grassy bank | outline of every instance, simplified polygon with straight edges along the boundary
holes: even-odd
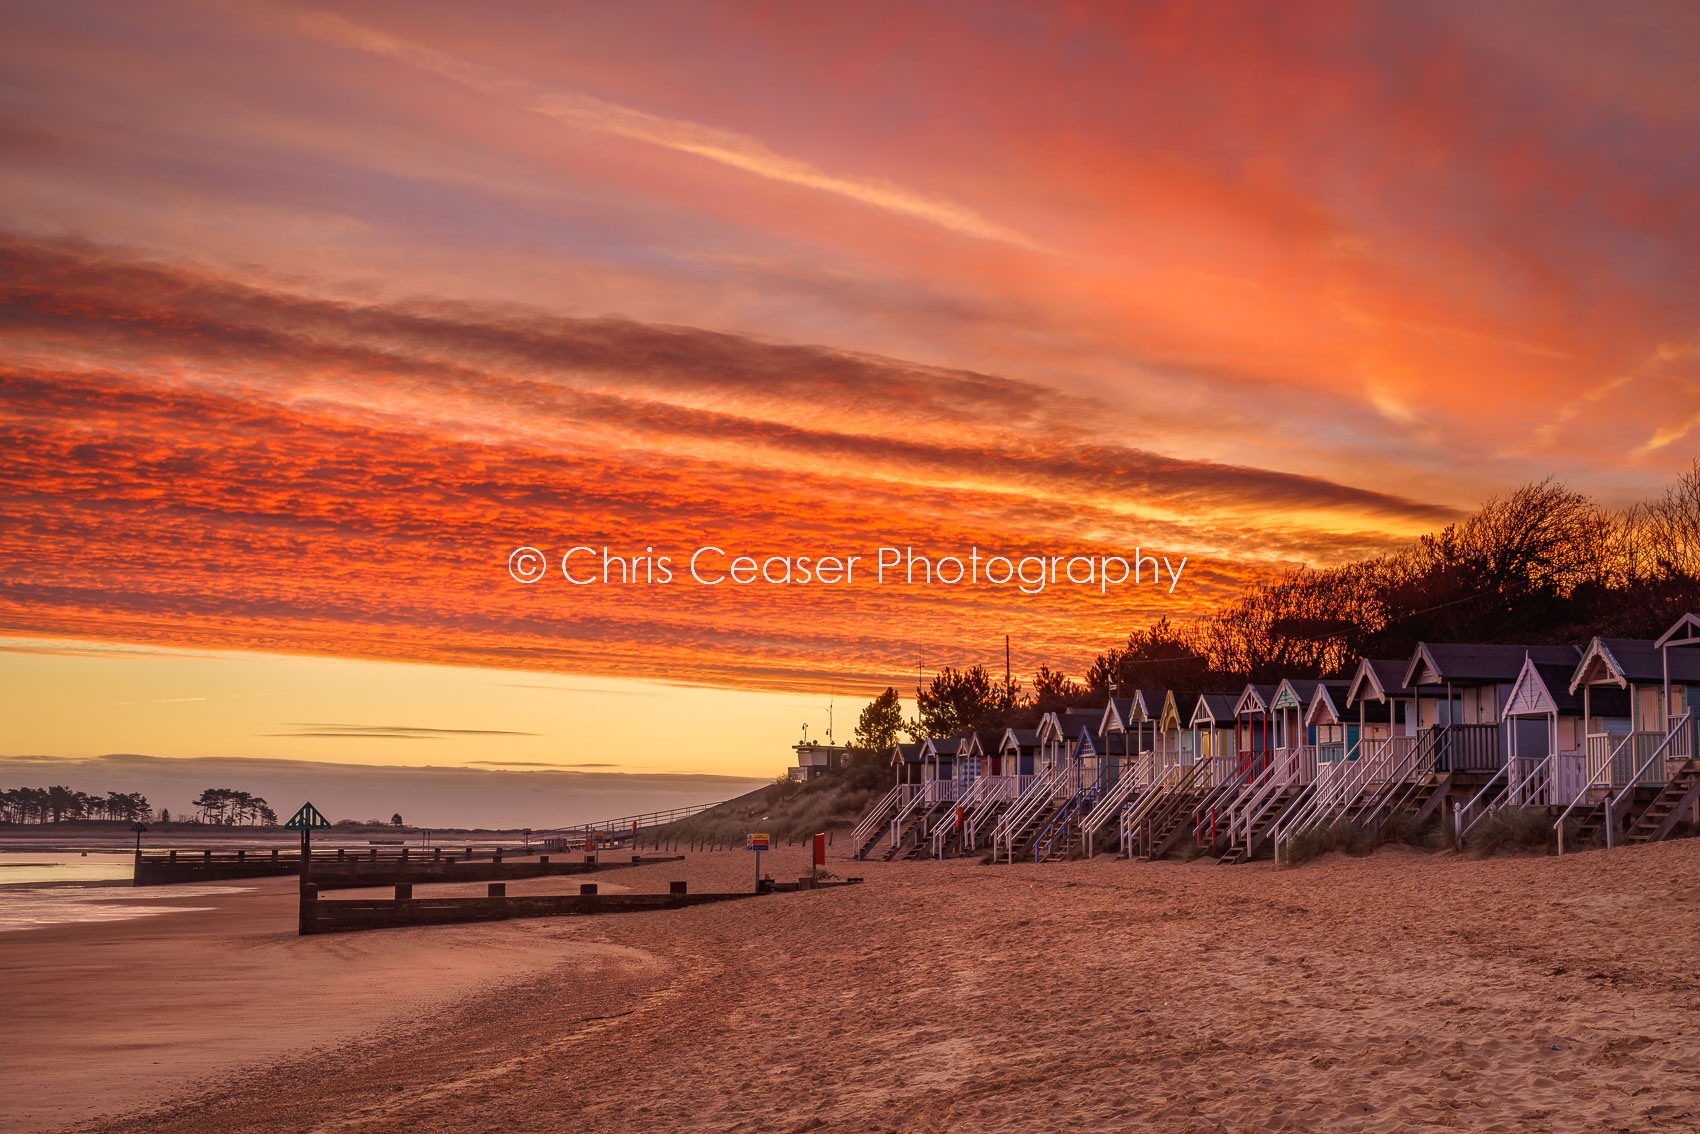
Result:
[[[777,782],[646,834],[642,841],[647,845],[653,840],[663,845],[690,844],[740,845],[751,832],[764,832],[781,842],[798,842],[818,832],[832,832],[852,827],[871,804],[890,788],[890,770],[882,767],[856,767],[803,783]]]

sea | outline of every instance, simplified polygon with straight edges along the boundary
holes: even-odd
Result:
[[[133,855],[121,853],[32,851],[24,852],[0,852],[0,933],[64,924],[105,922],[211,908],[176,902],[241,891],[244,887],[212,886],[177,886],[139,891],[133,889]],[[144,904],[136,900],[143,894],[151,900]],[[157,900],[168,897],[170,904]]]

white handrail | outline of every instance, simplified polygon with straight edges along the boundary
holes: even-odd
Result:
[[[1327,762],[1304,787],[1284,814],[1278,818],[1270,834],[1272,841],[1278,852],[1283,837],[1293,824],[1301,821],[1314,807],[1319,799],[1326,799],[1334,790],[1334,781],[1345,776],[1341,770],[1345,765],[1344,760],[1336,762]]]
[[[1122,809],[1119,816],[1118,835],[1122,853],[1131,857],[1132,852],[1129,845],[1133,831],[1150,820],[1152,813],[1171,792],[1187,791],[1194,787],[1197,779],[1204,775],[1203,766],[1196,763],[1190,766],[1172,765],[1165,767],[1157,780],[1142,791],[1132,805]]]
[[[1132,769],[1128,769],[1081,823],[1081,831],[1087,842],[1088,854],[1092,852],[1096,833],[1105,823],[1123,807],[1129,796],[1135,793],[1140,786],[1138,776],[1131,774]]]
[[[984,785],[989,782],[988,777],[979,777],[972,781],[954,802],[954,808],[962,810],[965,818],[967,810],[984,790]],[[944,846],[955,827],[954,821],[937,825],[930,835],[933,857],[942,859]]]
[[[1495,808],[1495,804],[1489,804],[1466,826],[1464,822],[1464,816],[1491,791],[1494,785],[1502,776],[1506,777],[1505,789],[1509,790],[1510,782],[1509,777],[1510,763],[1502,766],[1463,807],[1454,811],[1455,846],[1461,847],[1464,836],[1484,817]],[[1503,791],[1500,798],[1504,798]]]
[[[1615,765],[1616,759],[1620,750],[1631,741],[1636,733],[1630,732],[1623,737],[1601,765],[1589,779],[1571,803],[1559,816],[1553,825],[1557,838],[1557,852],[1561,857],[1564,851],[1563,824],[1570,814],[1595,787],[1602,774],[1608,773]],[[1608,805],[1607,827],[1610,828],[1610,817]],[[1607,800],[1609,805],[1609,786]]]
[[[855,847],[859,848],[883,825],[887,813],[902,800],[905,788],[917,786],[899,783],[895,785],[881,798],[852,832],[852,840]]]
[[[1013,862],[1013,835],[1050,800],[1056,788],[1067,780],[1067,769],[1060,764],[1049,768],[1034,780],[1005,813],[993,831],[992,836],[995,860],[998,844],[1003,843],[1006,861]]]
[[[1642,764],[1631,774],[1625,787],[1615,798],[1610,797],[1608,790],[1607,812],[1607,840],[1608,848],[1614,846],[1614,834],[1611,819],[1617,807],[1638,785],[1641,776],[1660,756],[1682,729],[1687,726],[1692,718],[1692,710],[1685,713],[1670,729],[1662,741]]]
[[[1514,784],[1508,787],[1504,797],[1511,805],[1522,805],[1522,801],[1525,797],[1525,790],[1546,768],[1550,774],[1556,774],[1555,760],[1558,754],[1550,754],[1535,765],[1533,769]]]
[[[1404,758],[1408,759],[1417,747],[1417,737],[1405,736],[1359,739],[1357,760],[1342,762],[1346,770],[1337,774],[1339,782],[1325,795],[1318,795],[1307,809],[1290,822],[1282,825],[1276,841],[1277,861],[1283,847],[1299,835],[1321,826],[1336,806],[1348,810],[1362,800],[1367,802],[1376,784],[1389,785],[1394,782],[1391,775],[1384,781],[1380,776],[1389,770],[1405,741],[1412,741],[1410,748],[1405,750]]]
[[[982,791],[982,798],[968,815],[965,822],[965,843],[968,850],[977,850],[981,829],[989,818],[993,818],[998,805],[1019,798],[1031,782],[1032,776],[1005,775],[985,778],[992,785]]]
[[[924,803],[931,804],[929,794],[925,789],[925,785],[912,785],[924,789],[915,792],[894,815],[890,821],[890,838],[892,848],[897,847],[902,837],[902,828],[906,819]]]
[[[1359,815],[1358,823],[1366,827],[1377,819],[1385,807],[1392,815],[1421,778],[1411,774],[1426,762],[1431,769],[1437,761],[1448,734],[1445,726],[1436,725],[1422,734],[1407,754],[1392,771],[1385,783],[1366,803],[1366,810]]]

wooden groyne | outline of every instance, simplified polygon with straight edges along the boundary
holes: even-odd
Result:
[[[672,882],[668,894],[598,894],[595,884],[583,884],[578,895],[507,895],[505,883],[493,882],[484,897],[413,898],[411,884],[397,885],[394,899],[320,900],[318,885],[303,884],[300,894],[299,935],[512,919],[662,910],[758,896],[753,892],[688,894],[685,882]]]
[[[587,874],[610,869],[681,860],[683,856],[633,855],[627,858],[587,856],[581,861],[558,860],[548,855],[514,858],[499,852],[479,854],[434,848],[429,851],[352,851],[346,849],[312,854],[308,876],[322,890],[418,883],[457,883],[503,881],[557,875]],[[139,886],[218,881],[301,874],[300,854],[272,852],[170,852],[137,856],[133,884]]]

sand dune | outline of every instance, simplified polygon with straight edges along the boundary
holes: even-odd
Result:
[[[288,1061],[178,1097],[168,1110],[90,1128],[119,1131],[763,1131],[1403,1130],[1436,1127],[1490,1131],[1693,1129],[1700,1118],[1700,941],[1694,932],[1700,841],[1556,858],[1476,861],[1392,851],[1364,860],[1330,859],[1299,869],[1110,862],[988,868],[975,863],[833,864],[868,876],[869,885],[656,914],[410,930],[249,947],[294,955],[278,982],[307,994],[330,971],[345,1002],[401,960],[460,967],[493,950],[482,990],[441,985],[455,1009],[351,1016],[342,1047],[313,1053],[294,1031]],[[643,890],[685,875],[694,888],[748,884],[750,857],[731,852],[620,873],[619,884]],[[178,1042],[185,1053],[220,1025],[196,1007],[210,996],[184,971]],[[217,997],[223,1015],[263,1012],[241,985]],[[802,868],[801,850],[775,854],[781,878]],[[34,1040],[7,1023],[9,1047],[29,1049]],[[273,894],[252,909],[279,910]]]

